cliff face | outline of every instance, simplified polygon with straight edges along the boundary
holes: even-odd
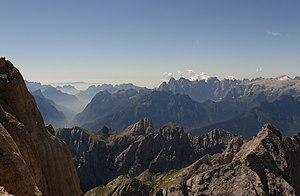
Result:
[[[86,193],[87,196],[108,195],[117,192],[126,195],[127,191],[134,193],[139,192],[141,186],[147,187],[147,192],[140,195],[154,195],[158,196],[167,195],[231,195],[284,195],[289,196],[296,195],[300,195],[300,176],[300,163],[300,133],[292,137],[283,137],[276,128],[269,124],[265,124],[262,128],[258,135],[246,143],[243,138],[239,136],[233,137],[223,152],[210,155],[205,155],[189,166],[181,169],[161,174],[155,175],[145,172],[136,178],[127,178],[127,183],[123,183],[120,179],[125,177],[119,177],[103,187],[98,187],[93,189]]]
[[[220,155],[210,156],[201,159],[192,165],[182,170],[179,175],[174,178],[178,178],[172,182],[173,185],[163,188],[162,192],[175,195],[179,195],[188,190],[189,194],[202,195],[291,195],[300,195],[299,189],[300,149],[299,150],[300,140],[299,133],[292,137],[283,137],[279,131],[270,124],[265,124],[256,137],[249,141],[243,144],[243,139],[239,137],[234,138],[228,145],[226,150]]]
[[[101,195],[101,196],[105,195],[114,196],[147,196],[155,190],[149,186],[143,183],[139,180],[134,178],[131,178],[127,176],[119,176],[119,177],[115,179],[108,184],[107,184],[105,188],[103,187],[97,187],[85,193],[85,196],[96,196]]]
[[[16,195],[81,195],[78,178],[72,160],[71,155],[66,145],[54,136],[54,131],[52,126],[45,127],[43,120],[33,98],[26,88],[24,81],[18,70],[14,67],[12,63],[1,57],[0,64],[0,129],[1,133],[0,154],[1,159],[0,169],[1,173],[0,184],[10,193]]]
[[[96,185],[105,184],[110,181],[116,177],[113,162],[108,155],[108,150],[106,146],[104,141],[98,139],[89,134],[85,131],[78,127],[75,127],[71,129],[63,129],[57,132],[57,137],[64,141],[68,146],[70,150],[73,157],[74,164],[77,170],[78,175],[80,179],[80,184],[81,188],[84,192],[96,186]]]
[[[131,177],[135,177],[145,172],[149,172],[154,174],[167,172],[173,169],[180,169],[189,165],[207,153],[220,153],[225,149],[227,144],[234,136],[227,132],[219,130],[215,130],[204,136],[194,137],[184,132],[182,127],[169,124],[155,131],[151,119],[145,118],[130,126],[123,131],[118,133],[103,129],[97,133],[88,132],[78,127],[70,129],[62,129],[56,132],[57,137],[66,142],[72,154],[77,171],[81,181],[81,187],[84,192],[98,185],[104,185],[120,175],[128,175]]]

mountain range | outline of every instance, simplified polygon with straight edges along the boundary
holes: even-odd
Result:
[[[264,94],[266,99],[272,101],[276,99],[282,95],[291,95],[299,98],[300,86],[300,82],[299,77],[291,78],[285,75],[274,78],[256,78],[251,80],[247,79],[241,80],[236,80],[226,79],[220,80],[215,77],[211,77],[206,80],[201,80],[191,81],[187,79],[183,78],[177,79],[171,78],[168,82],[164,82],[159,86],[158,90],[165,91],[170,91],[176,94],[184,94],[188,95],[196,101],[201,102],[208,100],[219,101],[223,100],[232,101],[251,101],[259,95]]]
[[[123,90],[112,94],[107,91],[99,92],[82,112],[76,115],[72,123],[73,125],[77,125],[92,130],[99,130],[104,126],[108,126],[115,130],[122,130],[131,124],[145,117],[151,118],[155,124],[159,127],[170,122],[179,124],[188,129],[202,127],[218,122],[228,120],[232,117],[247,110],[250,106],[246,103],[216,102],[208,101],[203,103],[199,103],[193,100],[187,95],[174,94],[170,92],[158,91],[152,91],[149,93],[140,93],[134,90]]]
[[[285,75],[274,78],[258,78],[250,80],[246,79],[242,80],[219,79],[214,77],[208,78],[207,80],[191,81],[184,78],[177,80],[171,78],[169,82],[162,83],[158,89],[149,89],[138,87],[132,84],[113,85],[105,84],[96,86],[94,85],[83,91],[78,91],[75,87],[70,85],[56,88],[46,85],[42,85],[38,83],[28,83],[29,89],[35,89],[40,88],[44,97],[51,101],[52,108],[49,104],[40,108],[45,119],[56,127],[62,127],[61,125],[73,126],[77,125],[95,131],[107,126],[115,130],[122,130],[131,124],[145,117],[150,117],[157,126],[161,126],[167,123],[171,122],[182,125],[187,130],[191,130],[194,134],[199,135],[219,126],[227,130],[234,131],[248,138],[256,134],[253,130],[257,130],[266,122],[270,122],[276,125],[278,124],[272,114],[281,112],[272,107],[264,108],[260,113],[260,119],[254,120],[256,115],[254,111],[258,109],[265,102],[271,103],[278,100],[283,95],[288,95],[295,98],[299,97],[299,91],[300,81],[297,77],[293,79]],[[300,129],[299,125],[286,120],[284,126],[277,125],[282,130],[284,134],[289,135]],[[67,120],[60,120],[64,117],[55,119],[51,117],[51,113],[43,112],[46,110],[53,111],[54,106],[59,112],[63,112]],[[75,112],[73,105],[78,105],[79,100],[92,99],[85,107],[82,111]],[[276,105],[285,105],[284,101],[276,102]],[[69,90],[77,94],[73,95],[66,93]],[[83,108],[82,101],[79,107]],[[58,112],[56,116],[61,116]],[[41,99],[38,103],[40,106]]]
[[[88,103],[89,103],[96,94],[102,91],[107,91],[111,93],[114,93],[120,90],[126,90],[133,89],[138,91],[143,88],[130,83],[126,84],[122,84],[116,85],[109,84],[93,85],[89,86],[86,90],[83,90],[76,94],[77,97],[83,102],[87,104]]]
[[[257,134],[252,130],[258,130],[264,124],[268,122],[273,124],[281,130],[286,135],[292,136],[300,130],[300,102],[299,97],[297,98],[287,95],[282,95],[279,99],[272,102],[265,101],[250,110],[243,113],[227,121],[210,125],[209,126],[198,129],[191,130],[192,133],[197,135],[205,133],[209,130],[216,128],[221,128],[243,136],[249,138]]]
[[[212,154],[220,152],[225,149],[226,144],[234,137],[232,134],[219,130],[215,130],[203,136],[194,137],[184,132],[183,128],[172,124],[165,125],[156,131],[151,120],[146,118],[130,126],[121,132],[114,132],[106,127],[97,132],[89,132],[79,127],[59,129],[56,133],[56,136],[66,142],[74,158],[74,163],[81,180],[81,187],[84,192],[98,185],[104,185],[120,175],[127,175],[135,177],[146,171],[157,174],[169,171],[173,169],[180,169],[189,165],[206,154]]]
[[[83,110],[84,108],[98,92],[106,90],[110,92],[117,92],[118,90],[129,89],[134,89],[142,92],[151,91],[150,89],[139,87],[132,84],[131,83],[127,84],[114,85],[108,84],[96,85],[98,86],[93,85],[89,86],[86,90],[80,90],[76,89],[73,85],[67,85],[59,86],[55,87],[50,85],[44,85],[37,82],[33,82],[25,81],[27,87],[32,94],[35,98],[38,106],[42,112],[43,117],[46,119],[46,123],[50,123],[57,127],[61,127],[68,126],[73,119],[75,115]],[[65,117],[61,116],[61,111],[62,112]]]
[[[157,196],[172,195],[300,195],[300,133],[295,133],[299,126],[299,103],[298,78],[292,79],[286,76],[270,79],[258,79],[237,84],[223,96],[221,100],[209,100],[198,102],[186,94],[144,89],[125,89],[114,92],[102,91],[97,93],[84,110],[74,118],[87,127],[96,126],[92,131],[78,126],[54,130],[51,125],[45,125],[42,115],[50,117],[57,121],[64,120],[63,106],[57,104],[58,100],[71,100],[72,95],[61,91],[74,89],[69,86],[59,90],[53,87],[34,84],[35,88],[30,94],[20,73],[11,62],[1,57],[0,65],[0,195],[30,196],[35,195],[83,195],[87,196],[108,195],[153,195]],[[191,128],[199,125],[201,129],[193,130],[197,135],[185,131],[185,127]],[[203,126],[207,129],[217,126],[219,128],[203,131]],[[134,124],[121,128],[136,119]],[[152,116],[152,120],[141,116]],[[49,99],[50,95],[56,102]],[[280,128],[281,133],[274,125]]]
[[[181,78],[177,80],[172,77],[168,82],[163,82],[158,88],[158,90],[163,91],[170,91],[174,93],[175,94],[183,94],[188,95],[194,100],[198,102],[202,102],[207,100],[218,101],[222,100],[227,94],[230,90],[240,84],[245,84],[249,83],[249,80],[236,80],[226,79],[220,80],[216,77],[211,77],[206,80],[198,80],[192,81],[182,77]]]
[[[41,91],[42,90],[37,90],[31,93],[33,96],[36,102],[36,104],[40,111],[43,117],[46,124],[51,124],[55,127],[63,127],[67,125],[67,119],[65,115],[61,110],[60,112],[57,108],[60,106],[56,106],[54,102],[54,101],[45,98]]]
[[[86,196],[111,195],[300,195],[299,179],[300,141],[299,133],[291,137],[285,137],[273,126],[269,124],[264,125],[256,136],[247,142],[243,137],[229,133],[220,129],[216,129],[204,135],[196,136],[184,132],[183,128],[172,124],[167,125],[155,130],[151,119],[143,119],[120,132],[115,132],[105,127],[98,132],[90,132],[78,127],[61,129],[56,132],[57,136],[66,142],[72,152],[74,163],[81,180],[81,186]],[[88,190],[97,184],[98,187]]]
[[[300,159],[300,134],[290,137],[283,137],[276,128],[269,124],[265,124],[257,135],[249,141],[245,141],[242,137],[238,136],[232,138],[227,144],[225,149],[221,153],[207,154],[188,166],[181,169],[156,174],[147,170],[138,176],[134,177],[123,175],[116,178],[104,186],[97,187],[85,193],[85,196],[110,195],[254,195],[300,195],[300,189],[299,182],[300,178],[299,171],[300,167],[299,163]]]

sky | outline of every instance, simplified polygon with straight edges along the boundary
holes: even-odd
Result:
[[[45,83],[50,83],[83,81],[93,83],[108,83],[117,84],[130,82],[140,86],[155,87],[170,76],[177,78],[182,75],[186,77],[218,76],[220,78],[233,77],[237,79],[263,77],[274,77],[284,74],[293,77],[300,74],[300,1],[296,0],[167,0],[63,0],[42,1],[34,0],[19,1],[15,0],[2,0],[1,4],[0,19],[0,56],[4,56],[15,64],[22,73],[25,79]]]

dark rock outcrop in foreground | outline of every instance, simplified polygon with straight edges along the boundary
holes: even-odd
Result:
[[[0,193],[6,194],[5,192],[15,195],[25,196],[40,195],[81,195],[81,191],[79,185],[79,180],[74,167],[70,153],[66,145],[54,136],[54,131],[52,126],[45,126],[44,122],[32,96],[28,91],[21,75],[11,62],[7,61],[2,57],[0,60],[0,186],[1,187]]]
[[[227,143],[235,136],[227,132],[216,129],[205,135],[196,137],[184,132],[183,128],[170,124],[155,131],[151,119],[146,118],[130,126],[122,132],[113,132],[105,127],[97,133],[93,132],[88,132],[78,127],[70,129],[62,129],[57,131],[56,136],[66,142],[73,156],[76,168],[81,181],[81,187],[84,192],[96,186],[106,184],[115,178],[121,175],[127,175],[133,177],[140,175],[145,172],[156,174],[168,172],[173,169],[180,169],[189,165],[204,155],[209,154],[219,153],[225,150]],[[127,179],[128,183],[131,180]]]
[[[141,176],[136,179],[131,178],[131,186],[134,180],[139,180],[136,187],[131,187],[129,192],[135,192],[134,189],[138,190],[142,185],[150,187],[149,192],[142,195],[240,195],[300,195],[300,133],[292,137],[283,137],[276,128],[269,124],[265,124],[262,128],[258,135],[246,143],[242,137],[236,137],[232,139],[223,153],[204,156],[189,166],[177,171],[172,171],[160,176],[152,176],[148,174],[148,178]],[[118,192],[123,194],[114,194],[117,195],[127,195],[129,189],[123,183],[115,184],[119,180],[115,180],[104,187],[98,187],[85,194],[89,196],[94,195],[107,195],[117,188]]]

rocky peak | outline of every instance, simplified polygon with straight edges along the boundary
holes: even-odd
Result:
[[[153,132],[154,128],[153,124],[151,119],[147,118],[145,118],[141,120],[134,124],[129,126],[126,130],[126,132],[133,133],[135,135],[145,135],[150,133]]]
[[[169,91],[169,87],[166,81],[163,82],[163,83],[159,85],[158,89],[164,91]]]
[[[286,177],[291,183],[295,189],[297,194],[300,195],[300,163],[300,131],[299,133],[292,137],[287,137],[283,138],[285,145],[286,155],[287,153],[286,158],[288,162],[288,167],[285,171]]]
[[[112,129],[105,126],[102,127],[104,128],[101,128],[99,132],[107,136],[109,135],[109,134],[112,130]]]
[[[14,68],[13,64],[9,61],[4,58],[6,57],[2,57],[1,59],[0,57],[0,72],[7,72],[7,73],[11,71],[12,71],[13,67]]]
[[[0,101],[1,110],[0,115],[1,135],[3,132],[6,136],[5,141],[14,148],[6,148],[6,144],[0,142],[0,150],[4,147],[8,150],[4,154],[0,152],[0,160],[5,160],[6,164],[0,164],[0,174],[1,172],[0,184],[10,193],[16,195],[81,195],[79,184],[79,180],[72,162],[72,158],[67,146],[54,136],[54,131],[52,126],[45,127],[43,119],[35,103],[34,99],[27,89],[24,81],[19,71],[15,68],[11,62],[2,58],[0,61]],[[6,76],[5,80],[2,79]]]
[[[196,150],[198,154],[202,155],[209,154],[221,153],[226,147],[229,142],[235,137],[237,137],[235,135],[220,129],[215,129],[204,135],[192,137],[192,144]]]
[[[226,163],[230,163],[235,155],[239,152],[241,148],[244,143],[244,138],[240,136],[236,136],[238,137],[234,137],[228,144],[226,148],[223,153],[223,161]]]
[[[0,60],[0,68],[4,67],[6,64],[6,58],[5,57],[1,57]]]
[[[115,179],[111,182],[109,184],[108,183],[106,188],[102,187],[98,187],[89,191],[84,195],[87,196],[95,196],[99,194],[99,193],[103,193],[100,195],[104,195],[119,196],[117,195],[126,196],[143,196],[150,195],[150,193],[153,189],[150,186],[143,183],[140,180],[126,176],[122,175]]]
[[[99,184],[105,184],[112,179],[113,176],[115,176],[114,171],[112,171],[110,163],[107,159],[107,148],[100,135],[99,137],[99,133],[90,133],[83,129],[79,127],[74,127],[72,128],[65,128],[57,130],[56,136],[64,141],[68,146],[70,150],[73,157],[73,161],[80,179],[80,186],[83,192],[87,191]],[[97,176],[101,176],[101,178],[96,178]]]
[[[170,78],[168,83],[171,84],[176,82],[176,79],[173,77]]]
[[[261,129],[257,135],[252,139],[243,145],[241,149],[236,155],[234,158],[236,160],[245,160],[249,161],[249,157],[251,158],[253,154],[257,153],[258,151],[260,155],[263,154],[268,153],[273,151],[272,147],[276,146],[277,149],[282,148],[280,149],[284,149],[283,145],[282,136],[282,135],[273,125],[269,124],[265,124]],[[267,156],[271,156],[275,158],[275,159],[280,158],[280,156],[276,157],[278,155],[272,154]],[[278,150],[276,153],[280,153]]]
[[[57,136],[66,142],[74,155],[74,161],[81,179],[81,183],[84,191],[88,190],[96,185],[103,185],[120,175],[127,175],[135,177],[146,171],[146,170],[155,175],[159,173],[167,172],[173,169],[180,169],[192,163],[206,154],[215,153],[221,153],[225,148],[227,144],[234,136],[222,130],[215,130],[200,139],[184,132],[182,127],[172,124],[168,124],[154,131],[152,120],[145,118],[130,126],[122,132],[115,132],[109,135],[107,140],[101,140],[102,144],[97,145],[93,142],[89,143],[87,139],[78,138],[73,135],[68,135],[61,133],[57,133]],[[86,132],[87,136],[95,135],[95,133]],[[92,170],[97,164],[97,172]]]
[[[182,127],[174,125],[175,124],[166,124],[168,125],[164,126],[158,130],[158,133],[162,135],[166,140],[179,140],[188,139],[188,135],[184,133],[184,129]]]
[[[222,138],[224,138],[223,136],[227,135],[229,133],[225,131],[220,129],[215,129],[213,130],[209,132],[208,131],[207,137],[209,140],[213,140],[218,141]]]
[[[291,138],[282,137],[280,133],[275,127],[270,124],[266,124],[262,128],[259,134],[251,140],[246,143],[242,137],[237,136],[231,140],[222,154],[215,154],[211,156],[204,156],[192,165],[179,171],[176,177],[173,178],[173,182],[165,181],[161,182],[158,185],[166,183],[173,184],[164,189],[163,192],[173,195],[181,195],[185,191],[192,195],[300,195],[300,189],[299,182],[300,178],[299,167],[300,155],[300,133]]]
[[[104,96],[111,96],[111,93],[107,90],[103,90],[105,91],[101,91],[97,94]]]
[[[6,73],[7,77],[8,83],[4,83],[0,82],[0,99],[2,102],[1,104],[5,110],[17,117],[17,119],[24,123],[24,124],[28,129],[35,130],[44,127],[44,122],[40,113],[38,109],[35,104],[35,101],[31,94],[28,91],[24,81],[19,71],[14,67],[10,61],[5,61],[5,68],[0,70],[0,73]]]
[[[272,125],[273,124],[266,123],[268,124],[264,124],[261,130],[257,135],[258,138],[268,137],[274,135],[280,138],[282,138],[282,136],[281,132],[276,129],[277,128]]]
[[[39,89],[37,90],[32,92],[31,94],[34,96],[40,97],[46,99],[42,93],[41,89]]]
[[[228,143],[235,135],[231,133],[225,131],[221,129],[215,129],[211,131],[204,135],[196,137],[197,138],[197,142],[201,142],[203,146],[208,147],[206,146],[213,145],[224,143]]]
[[[100,192],[105,195],[118,195],[122,194],[127,195],[232,195],[300,195],[300,168],[299,164],[300,160],[300,133],[292,137],[283,137],[279,131],[271,124],[265,124],[262,128],[258,135],[249,141],[245,141],[242,137],[234,135],[219,129],[214,130],[205,135],[198,137],[188,136],[193,142],[195,150],[188,148],[191,147],[189,142],[184,144],[175,142],[170,145],[166,142],[170,138],[175,138],[182,133],[181,127],[170,124],[163,127],[158,131],[143,138],[140,143],[136,142],[121,156],[124,161],[118,163],[134,163],[127,168],[135,169],[135,171],[144,171],[135,180],[131,177],[121,176],[112,181],[106,186],[102,186],[92,190],[86,195],[96,195]],[[188,161],[192,154],[198,158]],[[150,188],[143,185],[144,183],[151,184]],[[149,167],[145,163],[151,159]],[[148,190],[142,193],[141,190]],[[148,147],[152,144],[152,148]]]

